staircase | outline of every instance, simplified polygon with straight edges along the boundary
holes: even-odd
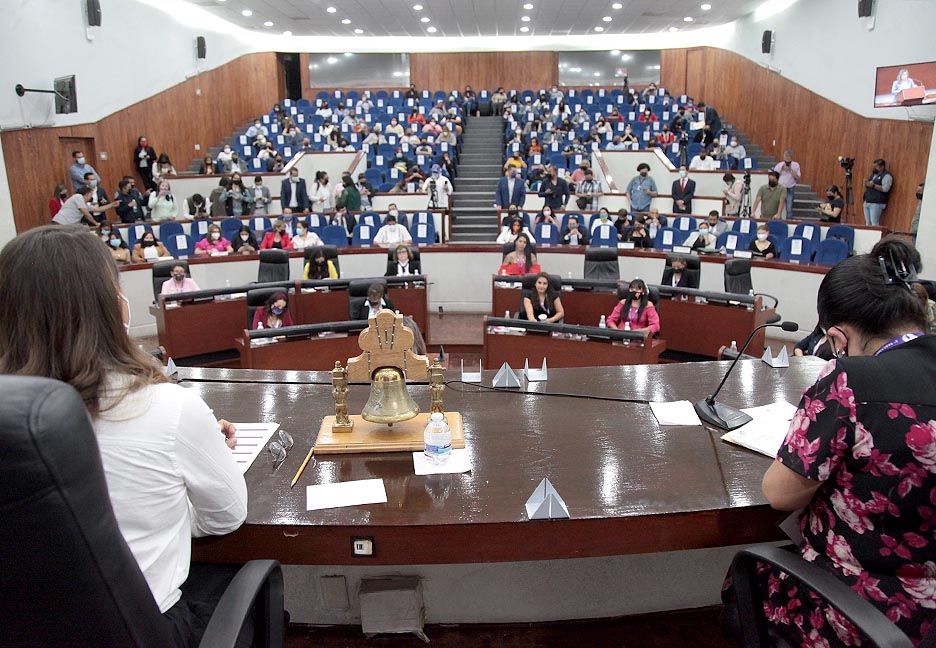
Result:
[[[236,127],[232,134],[224,139],[221,145],[209,147],[206,151],[202,151],[202,156],[193,159],[186,171],[192,173],[198,173],[202,162],[205,156],[210,155],[215,161],[219,153],[225,145],[230,145],[232,149],[241,152],[241,148],[238,142],[238,137],[245,132],[247,128],[253,124],[253,118],[251,120]]]
[[[503,140],[504,125],[500,116],[472,117],[470,129],[466,131],[457,171],[456,190],[453,196],[453,210],[455,217],[452,225],[450,243],[492,243],[497,235],[495,197],[497,184],[502,174]]]

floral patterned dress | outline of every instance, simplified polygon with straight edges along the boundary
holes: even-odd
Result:
[[[805,478],[824,482],[799,520],[805,543],[800,547],[803,558],[830,571],[879,608],[917,644],[936,617],[936,396],[936,336],[925,336],[874,357],[833,360],[824,367],[816,383],[805,391],[777,460]],[[766,587],[765,614],[775,624],[799,629],[803,646],[862,646],[862,635],[833,608],[819,604],[819,599],[788,576],[765,569],[762,578]]]

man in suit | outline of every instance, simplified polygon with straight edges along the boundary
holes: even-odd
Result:
[[[359,303],[353,302],[350,307],[351,309],[350,315],[352,320],[366,320],[375,315],[383,308],[392,310],[396,310],[394,304],[385,294],[385,287],[383,283],[372,283],[368,290],[367,297]]]
[[[716,139],[719,137],[722,127],[722,122],[715,108],[708,106],[703,102],[700,102],[697,106],[700,115],[704,117],[704,122],[706,126],[710,126],[711,131]]]
[[[679,167],[679,179],[673,182],[671,192],[673,199],[673,213],[682,214],[690,214],[692,211],[692,200],[696,186],[696,182],[688,177],[688,171],[686,166],[683,165]]]
[[[496,193],[495,203],[495,207],[501,210],[506,209],[512,205],[522,208],[524,204],[526,195],[526,187],[516,168],[511,168],[508,174],[504,176],[499,180]]]
[[[550,207],[554,213],[564,211],[566,203],[568,202],[570,195],[568,184],[563,178],[559,177],[558,168],[554,165],[550,165],[547,169],[547,175],[540,186],[538,193],[539,196],[544,198],[544,205]]]
[[[672,262],[671,266],[664,269],[661,285],[688,288],[698,288],[698,285],[691,285],[696,282],[692,281],[691,273],[687,272],[687,263],[685,259],[681,257],[676,257]]]
[[[297,167],[290,170],[289,177],[283,180],[281,186],[280,197],[282,213],[287,214],[298,213],[307,214],[309,211],[309,199],[305,180],[299,177],[299,172]]]

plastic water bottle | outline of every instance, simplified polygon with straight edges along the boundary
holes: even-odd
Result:
[[[600,320],[598,326],[600,328],[607,328],[607,324],[606,317],[605,315],[601,315]]]
[[[735,340],[732,340],[731,343],[730,348],[729,348],[731,351],[738,352],[738,349],[737,344]]]
[[[505,311],[504,319],[510,319],[510,311],[508,310]]]
[[[631,331],[630,321],[629,320],[625,320],[624,331]],[[630,344],[630,340],[625,338],[624,343],[627,346],[631,345]]]
[[[451,455],[452,445],[452,434],[450,429],[441,412],[435,412],[431,416],[429,421],[424,431],[424,453],[433,464],[442,464],[448,461]]]
[[[749,296],[752,300],[755,298],[755,294],[753,289],[750,289],[748,294]],[[747,309],[748,311],[752,311],[754,310],[754,306],[753,302],[750,304],[748,304]]]

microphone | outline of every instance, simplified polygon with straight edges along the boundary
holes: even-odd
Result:
[[[729,431],[737,428],[752,420],[750,416],[736,408],[716,402],[715,398],[745,351],[756,333],[760,330],[769,327],[778,327],[787,332],[796,332],[799,328],[797,322],[787,321],[779,323],[764,324],[754,328],[747,340],[725,374],[717,388],[710,396],[695,403],[694,407],[696,412],[702,420],[716,427]]]

